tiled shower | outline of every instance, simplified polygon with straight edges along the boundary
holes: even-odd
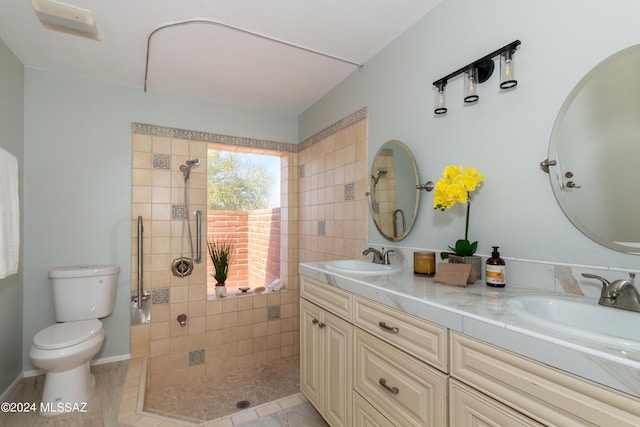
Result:
[[[149,363],[147,389],[154,389],[246,366],[299,355],[298,262],[359,257],[366,244],[367,111],[363,108],[300,144],[285,144],[134,123],[132,141],[132,288],[136,287],[137,265],[137,216],[142,215],[144,223],[144,287],[152,292],[151,323],[131,326],[131,358],[146,357]],[[224,146],[240,149],[272,150],[281,154],[281,246],[280,275],[287,288],[280,292],[216,298],[207,296],[206,257],[206,235],[202,235],[203,263],[195,265],[192,275],[182,278],[171,275],[171,261],[179,256],[182,221],[177,213],[183,203],[183,175],[178,169],[188,158],[200,158],[200,166],[192,169],[189,184],[189,211],[200,209],[206,213],[206,170],[207,148],[212,144],[217,148]],[[180,326],[176,316],[183,313],[188,315],[187,326]],[[192,229],[195,233],[195,219],[191,214]],[[203,223],[202,232],[206,234],[207,226]]]

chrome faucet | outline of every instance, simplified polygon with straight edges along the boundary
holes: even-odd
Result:
[[[600,305],[633,311],[640,312],[640,294],[634,283],[635,273],[629,273],[630,279],[621,279],[611,282],[599,276],[591,274],[583,273],[583,277],[596,279],[601,281],[602,285],[601,295],[599,301]]]
[[[390,264],[389,254],[395,252],[394,250],[390,250],[384,251],[384,248],[382,248],[382,252],[370,247],[365,250],[361,253],[365,256],[369,254],[369,253],[373,253],[373,258],[372,262],[374,263],[388,265]]]

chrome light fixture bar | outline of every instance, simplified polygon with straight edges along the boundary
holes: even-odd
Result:
[[[467,104],[472,104],[478,101],[479,97],[477,94],[477,85],[486,81],[490,78],[493,73],[495,66],[493,58],[500,55],[501,72],[500,89],[509,89],[514,88],[517,84],[513,59],[513,55],[521,42],[517,40],[433,82],[435,90],[434,110],[434,114],[441,115],[447,113],[446,100],[446,87],[449,80],[463,73],[465,74],[464,85],[464,102]]]

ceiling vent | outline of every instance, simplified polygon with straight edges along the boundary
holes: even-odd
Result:
[[[100,40],[100,35],[95,20],[91,11],[66,4],[50,0],[32,0],[33,7],[39,19],[45,27],[54,30],[63,32],[96,40]]]

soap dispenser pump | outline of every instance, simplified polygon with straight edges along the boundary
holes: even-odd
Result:
[[[486,285],[493,287],[505,287],[506,282],[505,278],[506,268],[506,264],[504,260],[500,258],[499,247],[494,245],[491,257],[486,262]]]

